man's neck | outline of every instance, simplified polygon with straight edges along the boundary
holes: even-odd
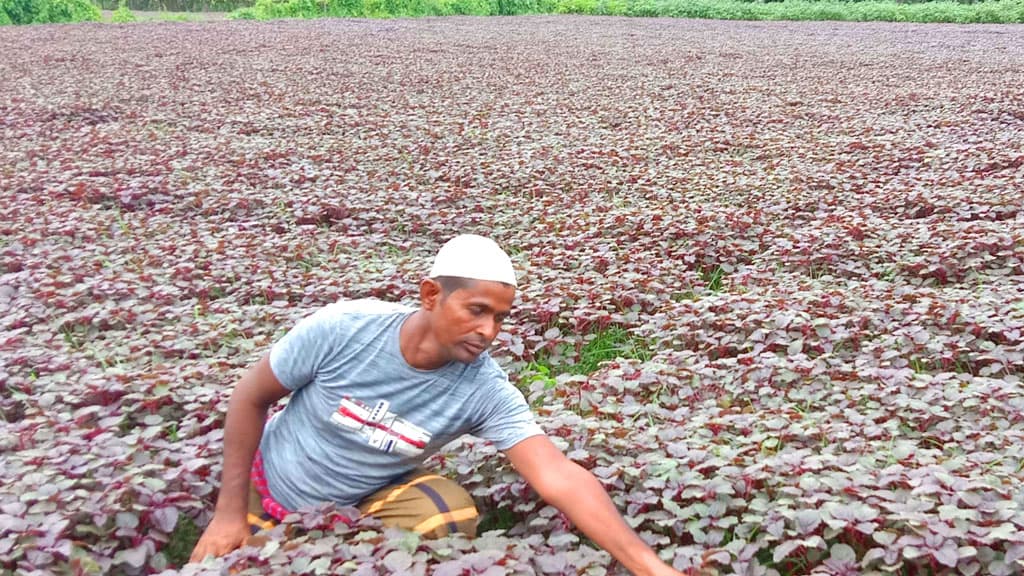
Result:
[[[411,367],[421,370],[432,370],[440,368],[447,364],[449,360],[445,358],[431,338],[429,333],[430,323],[425,310],[419,309],[405,320],[399,330],[399,348],[404,359]]]

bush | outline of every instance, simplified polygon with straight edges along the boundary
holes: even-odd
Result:
[[[127,4],[129,9],[136,11],[155,12],[225,12],[252,6],[254,0],[94,0],[101,10],[116,10],[123,1]]]
[[[463,15],[486,16],[499,14],[498,9],[498,4],[493,0],[439,0],[440,11],[440,15]]]
[[[437,8],[439,7],[438,3],[432,0],[382,0],[380,6],[381,16],[396,16],[405,17],[410,16],[414,17],[421,16],[437,15],[439,12]]]
[[[659,11],[657,6],[653,0],[633,0],[627,4],[625,15],[633,17],[653,17],[658,15]]]
[[[558,0],[497,0],[496,4],[497,14],[503,15],[533,14],[538,13],[550,13],[558,11],[558,6],[562,3]]]
[[[597,7],[598,14],[607,15],[620,16],[626,14],[628,6],[626,0],[598,0]]]
[[[324,0],[326,5],[326,10],[328,15],[336,17],[347,17],[364,15],[363,0]]]
[[[587,15],[595,13],[596,5],[595,0],[560,0],[557,6],[556,10],[558,13],[569,14],[585,14]]]
[[[111,19],[112,23],[128,23],[137,21],[135,15],[129,10],[127,5],[123,1],[113,13]]]
[[[98,21],[102,18],[99,8],[87,0],[0,0],[0,10],[5,16],[0,18],[0,23],[24,24],[41,23],[57,23],[91,21]]]
[[[0,0],[0,11],[4,12],[12,24],[26,24],[35,22],[37,16],[41,10],[41,0]]]
[[[283,1],[265,0],[258,0],[251,9],[256,19],[264,20],[286,18],[310,18],[325,15],[317,2],[313,0],[287,0]]]
[[[64,23],[68,22],[101,21],[101,13],[99,8],[88,0],[46,0],[42,3],[44,8],[37,23]]]

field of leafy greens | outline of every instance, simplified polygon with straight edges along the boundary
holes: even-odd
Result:
[[[487,512],[485,536],[428,542],[364,522],[352,528],[327,528],[328,506],[293,518],[306,531],[288,542],[273,532],[262,543],[201,566],[179,567],[211,511],[219,481],[223,414],[234,380],[295,321],[337,298],[376,297],[409,302],[439,244],[460,231],[488,234],[507,247],[522,273],[516,309],[494,352],[536,406],[539,421],[573,459],[595,472],[637,531],[678,568],[725,574],[1020,574],[1024,569],[1024,398],[1020,378],[1024,349],[1024,27],[652,20],[552,17],[23,27],[0,31],[0,574],[355,574],[619,574],[622,570],[536,497],[492,446],[466,438],[429,462],[469,487]]]

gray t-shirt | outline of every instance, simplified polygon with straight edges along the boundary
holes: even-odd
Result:
[[[374,300],[356,300],[330,304],[300,322],[271,347],[270,366],[281,384],[293,392],[286,407],[268,422],[260,447],[271,495],[289,510],[328,501],[350,506],[412,470],[427,457],[465,432],[493,442],[499,450],[506,450],[530,436],[542,434],[522,394],[509,381],[505,373],[485,351],[471,365],[455,361],[437,370],[419,370],[407,364],[399,349],[399,328],[414,309]]]

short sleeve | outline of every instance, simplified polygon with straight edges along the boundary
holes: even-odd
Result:
[[[269,360],[272,371],[282,385],[289,390],[294,391],[310,383],[326,359],[336,352],[339,339],[339,315],[328,306],[300,321],[271,347]]]
[[[485,417],[470,433],[475,436],[492,442],[498,450],[505,451],[529,437],[546,434],[537,423],[522,393],[511,384],[503,374],[494,387],[494,393],[487,398],[487,406],[484,410]]]

